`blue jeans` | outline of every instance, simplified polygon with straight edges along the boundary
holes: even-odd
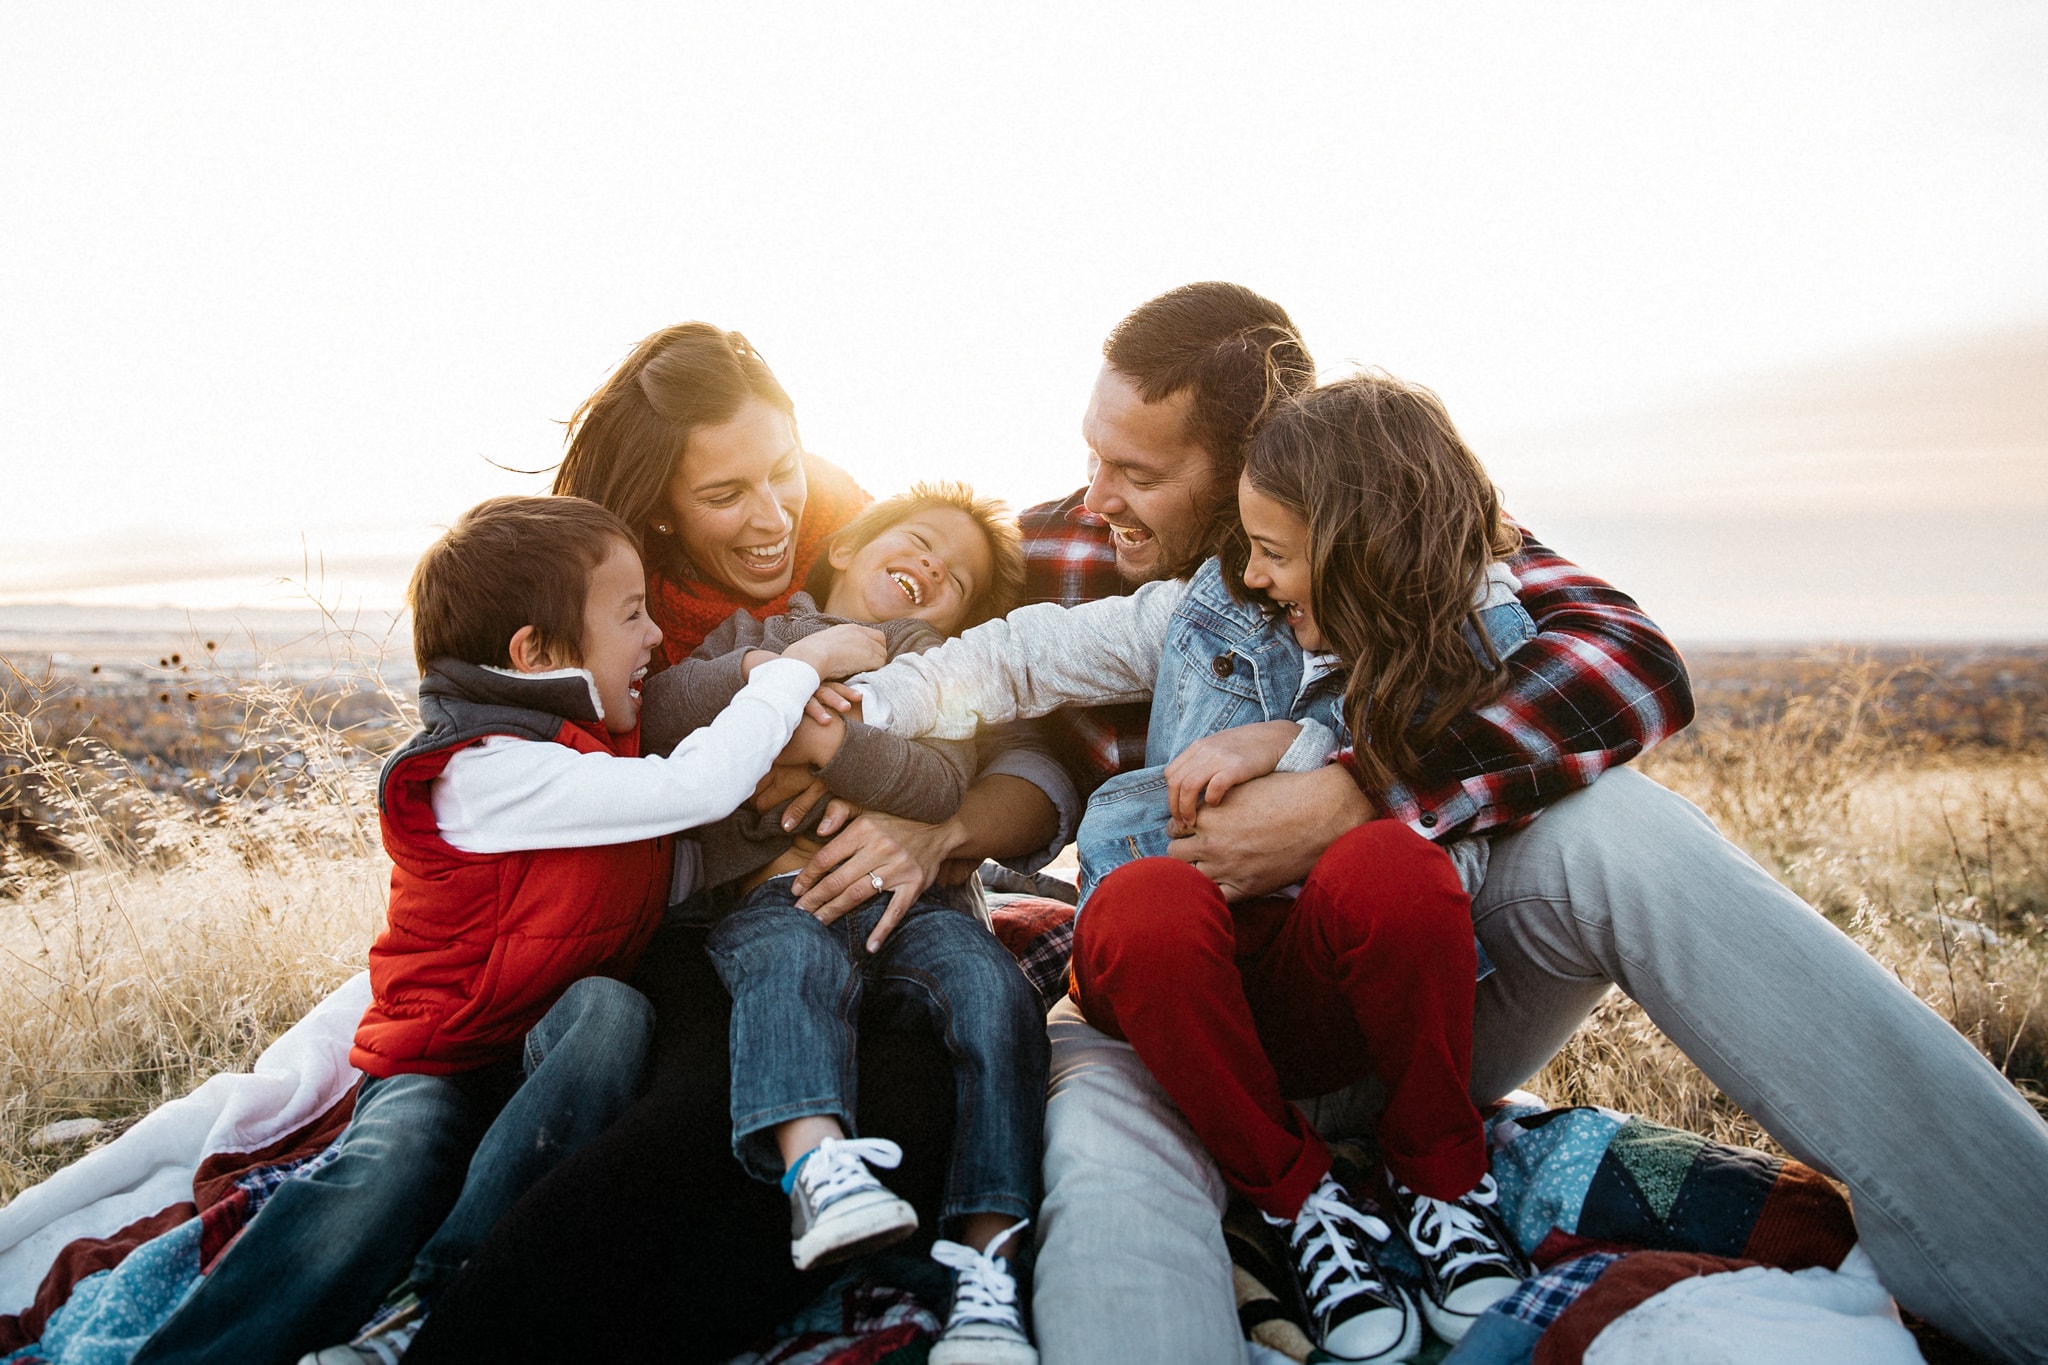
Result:
[[[1028,1218],[1035,1208],[1049,1057],[1042,1004],[1010,954],[984,926],[944,902],[920,900],[873,955],[865,945],[891,898],[880,894],[828,926],[797,907],[788,877],[766,882],[712,928],[705,943],[732,1000],[731,1041],[733,1148],[751,1174],[776,1181],[783,1165],[771,1130],[781,1123],[806,1116],[832,1116],[852,1135],[857,1101],[857,1021],[868,992],[893,1025],[928,1018],[952,1060],[955,1079],[955,1131],[940,1219],[948,1225],[976,1212]]]
[[[336,1158],[305,1178],[285,1181],[226,1254],[134,1358],[139,1365],[179,1362],[295,1362],[302,1353],[346,1340],[374,1311],[388,1289],[407,1277],[428,1297],[452,1276],[505,1210],[563,1157],[598,1133],[633,1100],[652,1027],[652,1010],[638,991],[606,977],[576,981],[526,1037],[521,1058],[447,1077],[410,1073],[364,1080]]]

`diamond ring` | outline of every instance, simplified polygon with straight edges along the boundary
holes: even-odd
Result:
[[[868,880],[876,892],[882,892],[887,889],[879,873],[872,870],[868,875]]]

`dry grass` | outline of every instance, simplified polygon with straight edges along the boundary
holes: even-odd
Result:
[[[1790,888],[1833,920],[1978,1046],[2039,1107],[2048,1110],[2048,764],[2032,747],[1996,748],[1930,746],[1925,735],[1887,716],[1882,702],[1898,679],[1897,671],[1849,657],[1823,690],[1793,699],[1781,715],[1744,725],[1709,718],[1639,764],[1644,770],[1691,799]],[[1561,1055],[1530,1086],[1550,1099],[1604,1104],[1724,1140],[1778,1150],[1753,1122],[1694,1069],[1633,1003],[1614,993]]]
[[[52,715],[69,713],[61,686],[12,674],[0,715],[0,756],[11,782],[33,784],[54,839],[0,838],[0,1202],[79,1154],[80,1145],[34,1146],[32,1136],[51,1121],[86,1116],[110,1121],[95,1140],[219,1070],[241,1068],[360,963],[380,918],[387,866],[376,843],[372,794],[378,750],[411,721],[407,699],[385,691],[376,698],[385,723],[362,730],[334,725],[333,692],[272,680],[221,684],[236,710],[235,781],[197,792],[162,792],[115,752],[53,732]],[[2048,1083],[2048,769],[2031,750],[1930,750],[1922,736],[1884,728],[1885,673],[1851,660],[1825,690],[1796,700],[1780,717],[1744,724],[1705,722],[1642,766],[1701,805],[1791,887],[1836,920],[2037,1098]],[[1533,1085],[1551,1099],[1602,1103],[1727,1140],[1769,1144],[1626,1000],[1612,995],[1589,1027]],[[375,669],[360,668],[350,686],[375,690]]]
[[[94,1140],[103,1141],[161,1100],[183,1094],[217,1071],[242,1068],[337,984],[362,968],[366,946],[380,922],[387,866],[377,841],[374,806],[375,753],[328,723],[330,690],[266,679],[229,686],[238,717],[233,784],[199,793],[159,792],[121,756],[93,741],[66,740],[46,723],[64,694],[60,684],[28,678],[0,660],[12,685],[0,721],[0,748],[8,778],[33,784],[40,807],[56,812],[54,857],[0,845],[0,1203],[79,1154],[79,1144],[38,1145],[34,1135],[52,1121],[83,1117],[110,1121]],[[389,696],[394,718],[402,718],[405,701]]]

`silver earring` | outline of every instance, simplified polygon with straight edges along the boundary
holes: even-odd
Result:
[[[669,536],[673,534],[671,526],[664,522],[657,522],[653,525],[657,533],[663,536]]]

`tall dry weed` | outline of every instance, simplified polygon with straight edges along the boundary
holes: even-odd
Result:
[[[52,1120],[105,1119],[101,1141],[160,1101],[185,1093],[216,1071],[242,1069],[325,994],[358,969],[381,916],[386,865],[375,830],[376,739],[409,723],[409,702],[388,690],[379,693],[390,720],[366,734],[334,726],[332,702],[347,686],[310,687],[275,674],[222,683],[237,717],[237,743],[219,768],[191,779],[200,790],[164,792],[106,744],[64,732],[63,683],[29,676],[2,660],[11,687],[0,715],[0,753],[10,780],[31,787],[47,820],[40,844],[10,841],[0,856],[0,1202],[77,1155],[79,1147],[36,1140]],[[344,683],[381,689],[372,669]]]

